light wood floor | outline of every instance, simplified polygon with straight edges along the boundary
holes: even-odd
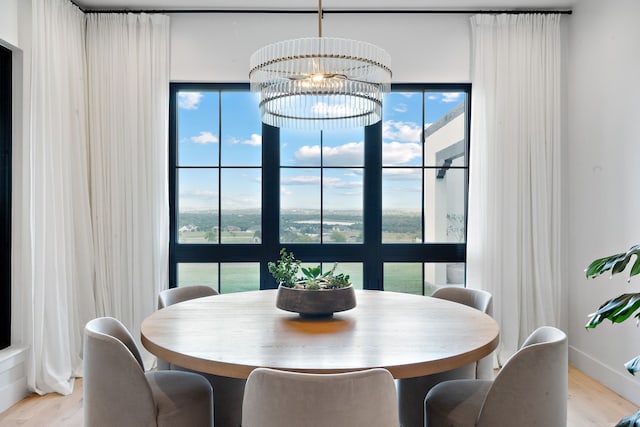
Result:
[[[637,411],[637,407],[570,365],[569,374],[568,427],[612,427],[623,417]],[[28,427],[54,426],[59,427],[82,427],[82,380],[76,380],[73,394],[66,396],[52,394],[41,396],[34,395],[26,398],[4,412],[0,414],[0,426],[5,427],[15,426]]]

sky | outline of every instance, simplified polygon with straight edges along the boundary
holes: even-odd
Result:
[[[179,211],[218,210],[218,171],[210,167],[233,166],[237,168],[223,170],[221,176],[222,210],[259,209],[261,205],[261,125],[257,95],[249,92],[178,92],[178,165],[198,168],[179,169]],[[321,149],[320,131],[302,131],[281,128],[281,209],[320,209],[321,182],[325,210],[362,210],[362,191],[364,140],[364,128],[324,131]],[[421,127],[427,127],[464,100],[464,92],[428,92],[424,94],[424,119],[422,92],[392,92],[383,99],[383,166],[388,167],[383,170],[383,209],[401,209],[420,210],[422,186],[420,168],[422,161]],[[321,180],[320,171],[321,155],[325,168]]]

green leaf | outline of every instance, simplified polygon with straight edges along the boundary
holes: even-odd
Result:
[[[620,323],[630,317],[634,312],[640,308],[640,293],[635,293],[631,294],[624,294],[607,301],[599,307],[599,309],[594,313],[590,315],[590,319],[585,328],[594,328],[606,319],[616,323]]]
[[[630,273],[630,277],[634,276],[635,275],[640,274],[640,255],[636,255],[636,259],[633,265]]]
[[[601,274],[605,271],[603,268],[611,257],[606,257],[604,258],[596,259],[588,266],[585,272],[587,278],[593,278]]]
[[[640,409],[639,411],[622,419],[618,422],[615,427],[640,427]]]
[[[638,356],[633,359],[625,363],[625,365],[624,365],[628,372],[635,376],[636,372],[640,371],[640,356]]]
[[[640,245],[633,245],[626,253],[622,253],[594,260],[587,268],[585,272],[587,278],[594,278],[610,270],[612,275],[624,271],[634,255],[636,258],[630,273],[630,277],[640,274]]]

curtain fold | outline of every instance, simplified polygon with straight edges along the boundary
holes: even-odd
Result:
[[[167,167],[169,60],[169,17],[160,15],[132,14],[85,15],[68,0],[32,0],[32,41],[29,104],[29,136],[16,153],[20,171],[16,182],[19,187],[14,217],[16,222],[12,253],[17,256],[12,263],[14,301],[21,302],[12,320],[18,323],[19,341],[31,348],[27,367],[29,388],[38,393],[72,393],[74,376],[81,376],[82,336],[85,323],[98,316],[117,316],[138,338],[141,321],[155,309],[158,291],[168,286],[168,182]]]
[[[137,339],[142,320],[155,310],[158,292],[168,287],[168,158],[169,40],[169,17],[161,15],[133,14],[92,14],[87,17],[87,49],[92,220],[93,226],[95,262],[95,291],[97,314],[113,316],[121,320]]]
[[[468,286],[487,290],[494,295],[494,315],[501,328],[501,343],[497,353],[499,360],[504,360],[515,352],[526,337],[538,326],[547,325],[557,326],[561,308],[561,272],[560,199],[561,195],[560,162],[560,92],[561,54],[560,15],[523,14],[519,15],[483,15],[472,16],[472,105],[468,237]]]
[[[75,6],[64,0],[34,0],[32,4],[33,34],[32,45],[30,135],[26,151],[29,179],[27,212],[22,212],[29,222],[29,232],[22,236],[27,260],[21,260],[22,269],[17,276],[24,281],[20,285],[26,305],[20,315],[27,341],[31,347],[28,374],[29,387],[38,393],[57,392],[68,395],[72,390],[71,377],[79,373],[82,344],[82,328],[85,322],[95,317],[92,288],[93,278],[93,263],[87,156],[86,99],[86,87],[84,39],[85,22],[83,13]]]

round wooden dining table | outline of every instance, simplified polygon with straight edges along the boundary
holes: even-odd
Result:
[[[378,367],[387,368],[396,379],[417,377],[453,369],[481,359],[495,350],[499,340],[499,327],[493,318],[473,308],[441,299],[386,291],[356,290],[357,307],[326,318],[307,318],[275,308],[276,289],[213,296],[182,302],[157,311],[145,319],[141,326],[141,339],[145,348],[161,359],[193,370],[227,377],[245,379],[254,368],[263,367],[310,373],[337,373]]]

